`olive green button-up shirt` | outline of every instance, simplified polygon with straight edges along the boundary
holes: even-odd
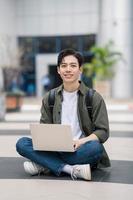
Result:
[[[97,92],[94,93],[92,103],[92,120],[90,119],[86,105],[85,100],[86,94],[88,91],[88,87],[86,87],[81,81],[78,91],[78,102],[77,111],[79,122],[80,127],[85,136],[88,136],[93,133],[97,136],[99,140],[102,145],[108,139],[109,135],[109,125],[107,111],[105,103],[101,95]],[[49,123],[60,124],[61,122],[61,112],[63,97],[62,93],[63,91],[63,85],[60,86],[54,89],[55,91],[55,101],[53,109],[53,114],[51,113],[48,102],[49,92],[45,95],[42,101],[41,114],[40,123]],[[98,162],[98,167],[106,167],[110,166],[110,162],[107,154],[104,148],[102,159]]]

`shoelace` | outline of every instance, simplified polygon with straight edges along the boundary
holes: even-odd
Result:
[[[77,175],[80,171],[80,169],[79,169],[75,167],[75,169],[74,167],[71,173],[71,176],[72,180],[73,180],[77,179]]]
[[[46,168],[42,167],[39,167],[38,171],[38,175],[39,177],[42,173],[46,175],[47,174],[51,171],[50,170]]]
[[[38,176],[40,176],[41,175],[43,171],[43,167],[39,167],[38,170]]]

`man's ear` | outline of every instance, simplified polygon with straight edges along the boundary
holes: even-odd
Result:
[[[57,67],[57,73],[60,74],[60,69],[61,68]]]
[[[81,74],[83,71],[83,67],[81,65],[80,70]]]

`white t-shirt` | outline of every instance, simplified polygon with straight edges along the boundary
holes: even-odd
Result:
[[[70,125],[72,130],[73,138],[73,139],[77,139],[81,137],[82,133],[82,132],[80,128],[78,119],[77,110],[77,100],[78,98],[77,91],[72,92],[68,92],[64,90],[63,93],[62,111],[61,118],[61,124],[68,125]]]

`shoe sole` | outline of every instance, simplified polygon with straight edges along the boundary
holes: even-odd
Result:
[[[87,180],[91,180],[91,172],[90,165],[86,166],[84,166],[84,175],[85,173],[84,179]]]

